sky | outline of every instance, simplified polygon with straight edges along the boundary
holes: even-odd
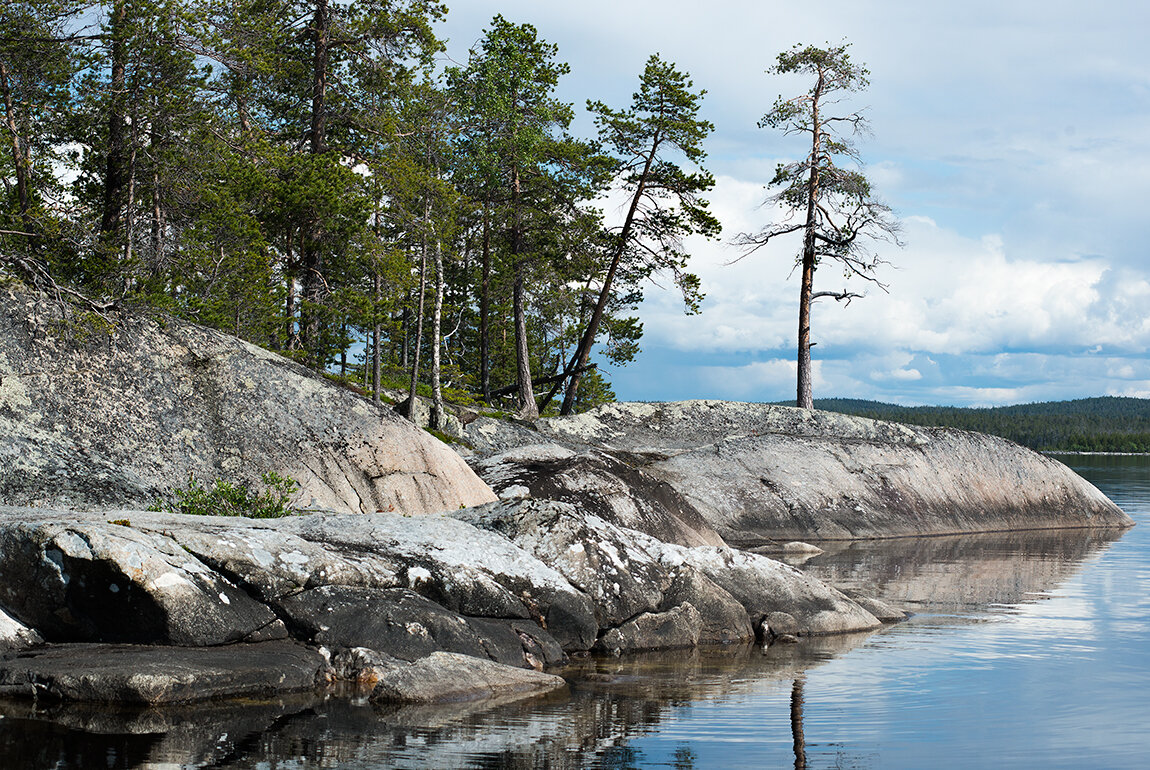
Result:
[[[799,285],[792,270],[799,243],[791,239],[742,259],[734,236],[762,228],[778,214],[764,204],[775,165],[803,155],[802,141],[756,125],[778,96],[796,96],[811,85],[800,76],[767,74],[778,54],[796,44],[851,44],[852,59],[868,66],[871,86],[846,104],[869,119],[870,133],[856,142],[877,196],[893,208],[902,226],[903,247],[882,246],[884,293],[827,265],[816,274],[815,291],[848,289],[868,295],[845,306],[828,299],[816,303],[812,319],[814,397],[864,398],[909,405],[987,406],[1110,395],[1150,398],[1150,109],[1150,58],[1143,55],[1150,26],[1150,5],[1139,0],[1010,0],[951,2],[932,0],[809,0],[799,3],[728,0],[500,0],[448,0],[449,16],[439,29],[450,58],[463,63],[494,15],[534,26],[572,68],[557,93],[581,112],[573,131],[589,137],[594,129],[582,106],[591,98],[619,107],[628,105],[647,57],[656,52],[690,74],[706,94],[702,114],[715,125],[705,166],[717,177],[710,208],[725,226],[721,239],[688,239],[691,264],[707,295],[699,315],[687,316],[672,287],[649,286],[639,314],[644,326],[643,351],[630,366],[608,370],[618,399],[650,401],[707,398],[759,401],[793,400]]]

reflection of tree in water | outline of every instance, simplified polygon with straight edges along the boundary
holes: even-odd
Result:
[[[795,760],[794,766],[796,770],[805,770],[806,764],[805,738],[803,731],[803,714],[805,677],[799,676],[793,682],[790,703],[790,713],[791,727]]]
[[[108,757],[125,756],[124,768],[152,762],[231,770],[253,770],[289,763],[298,768],[417,766],[492,768],[627,768],[647,765],[642,739],[659,734],[666,719],[694,702],[743,698],[748,688],[769,679],[787,687],[807,669],[865,640],[866,636],[854,638],[829,637],[763,650],[751,646],[580,661],[564,672],[572,683],[569,693],[503,704],[465,703],[434,706],[376,707],[349,698],[310,698],[264,706],[219,704],[118,715],[99,709],[67,707],[29,717],[29,707],[0,708],[0,737],[3,723],[27,717],[42,734],[33,745],[12,737],[10,757],[19,751],[70,757],[64,764],[27,764],[33,767],[104,768]],[[663,744],[665,764],[684,770],[698,766],[697,749],[687,743]]]

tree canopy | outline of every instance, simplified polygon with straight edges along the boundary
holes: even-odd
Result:
[[[735,240],[749,255],[779,237],[794,234],[802,236],[795,263],[801,274],[799,305],[797,367],[797,403],[804,408],[812,408],[811,379],[811,305],[819,298],[828,297],[846,303],[863,295],[845,288],[841,291],[814,291],[815,271],[828,260],[838,265],[846,279],[857,278],[886,290],[876,271],[884,261],[872,248],[874,241],[897,241],[898,223],[887,206],[876,198],[861,168],[861,161],[852,137],[867,127],[862,112],[840,110],[842,99],[848,94],[864,90],[869,85],[867,69],[851,60],[847,44],[822,48],[798,45],[778,55],[776,65],[768,72],[781,75],[796,73],[811,83],[806,91],[790,98],[779,97],[758,124],[806,139],[807,151],[799,160],[779,164],[769,187],[778,189],[767,201],[781,211],[781,219],[770,223],[755,233],[743,233]]]
[[[570,413],[615,398],[598,361],[625,364],[636,356],[644,329],[635,314],[648,282],[666,277],[681,291],[687,312],[698,312],[703,295],[683,241],[691,236],[717,237],[721,227],[705,200],[714,185],[703,147],[714,126],[702,116],[704,91],[673,63],[655,54],[647,60],[629,105],[586,100],[596,136],[574,136],[575,107],[557,96],[570,68],[537,29],[495,15],[464,62],[444,63],[434,26],[448,10],[438,0],[101,0],[25,0],[0,9],[0,179],[0,272],[78,297],[98,312],[117,305],[156,309],[228,331],[355,385],[380,401],[386,391],[433,395],[438,415],[445,397],[483,400],[529,420],[544,411]],[[878,262],[861,245],[873,231],[894,232],[861,173],[838,167],[833,158],[856,156],[818,108],[827,94],[866,83],[841,49],[798,49],[781,57],[775,71],[818,76],[815,88],[800,98],[778,102],[763,123],[815,137],[807,159],[779,168],[777,202],[796,210],[807,200],[803,264],[830,258],[869,281]],[[785,231],[773,225],[746,242],[753,247]],[[605,216],[604,200],[625,200],[618,215]]]

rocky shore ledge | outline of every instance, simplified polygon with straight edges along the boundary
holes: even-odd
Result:
[[[566,686],[551,670],[573,656],[742,642],[783,643],[805,636],[870,630],[905,617],[902,611],[866,597],[852,597],[792,567],[729,542],[778,552],[811,547],[788,541],[1003,529],[1130,526],[1122,511],[1065,467],[998,439],[951,431],[929,431],[779,407],[711,402],[612,405],[581,416],[518,425],[483,417],[458,421],[464,443],[453,450],[394,414],[284,359],[208,328],[142,315],[93,316],[10,286],[0,288],[0,696],[141,704],[180,703],[219,697],[257,698],[348,681],[369,689],[378,702],[430,702],[540,693]],[[267,471],[298,478],[301,515],[261,520],[142,511],[195,479],[253,485]]]
[[[723,542],[746,547],[793,540],[839,540],[1072,528],[1106,529],[1131,527],[1134,522],[1100,491],[1059,462],[999,437],[946,428],[926,428],[782,406],[718,401],[614,403],[577,416],[545,418],[528,427],[482,417],[466,426],[472,466],[503,497],[525,494],[573,501],[607,510],[631,524],[653,517],[673,522],[675,529],[660,535],[689,542]]]

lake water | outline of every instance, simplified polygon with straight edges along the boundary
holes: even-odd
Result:
[[[1141,525],[1131,530],[1102,536],[1071,532],[918,539],[844,545],[810,560],[802,567],[837,584],[866,592],[916,612],[909,621],[868,634],[816,639],[762,650],[752,647],[584,661],[565,672],[572,681],[571,693],[493,707],[375,709],[356,698],[293,698],[275,702],[119,713],[105,708],[32,709],[27,703],[0,704],[0,768],[423,768],[648,768],[924,768],[1119,768],[1148,766],[1150,748],[1150,457],[1066,456],[1061,459],[1101,488]]]

